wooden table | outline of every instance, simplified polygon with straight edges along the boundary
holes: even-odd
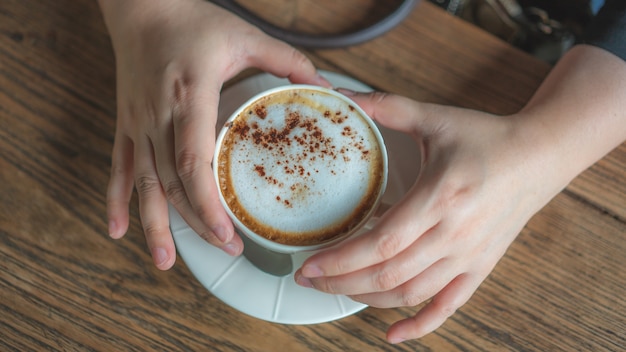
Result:
[[[414,314],[415,308],[381,310],[370,308],[339,321],[311,326],[278,325],[254,319],[225,305],[198,283],[180,259],[171,271],[161,272],[151,264],[138,218],[137,203],[133,200],[129,235],[117,242],[106,236],[105,196],[115,124],[115,67],[110,41],[95,0],[3,0],[0,4],[0,350],[105,350],[327,351],[496,350],[552,351],[556,350],[617,351],[626,347],[626,241],[626,143],[581,175],[529,222],[497,267],[469,301],[440,328],[424,338],[395,346],[385,343],[385,330],[392,322]],[[427,101],[456,105],[502,114],[514,112],[524,104],[551,68],[428,3],[422,3],[400,27],[379,39],[351,48],[306,52],[322,68],[348,74],[376,88]],[[342,29],[362,16],[378,16],[386,7],[370,10],[373,1],[248,1],[242,2],[280,23],[306,29]]]

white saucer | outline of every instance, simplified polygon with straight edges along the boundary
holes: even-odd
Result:
[[[174,208],[170,206],[169,213],[171,230],[180,256],[200,283],[226,304],[248,315],[271,322],[287,324],[314,324],[332,321],[354,314],[367,306],[340,295],[333,295],[302,287],[295,283],[293,275],[311,253],[305,253],[292,255],[293,271],[290,275],[279,277],[265,273],[253,265],[243,256],[234,258],[205,242],[187,225]],[[389,180],[387,190],[382,201],[387,204],[394,204],[403,196],[413,183],[418,173],[419,152],[415,144],[408,136],[384,128],[380,128],[387,146],[389,157]],[[253,95],[274,87],[289,84],[288,80],[277,78],[268,74],[260,74],[244,80],[224,90],[221,94],[217,125],[218,131],[232,112]],[[330,72],[321,72],[335,87],[342,87],[357,91],[372,91],[369,86],[348,77]]]

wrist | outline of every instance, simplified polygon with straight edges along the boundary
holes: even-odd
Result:
[[[181,2],[186,0],[171,1],[167,0],[97,0],[106,25],[111,35],[119,34],[123,35],[128,30],[135,27],[142,27],[152,21],[157,21],[161,18],[166,18]]]
[[[617,57],[599,48],[583,45],[572,48],[554,68],[525,107],[519,112],[511,116],[515,125],[517,137],[523,145],[523,150],[544,166],[540,172],[554,174],[553,180],[560,182],[563,188],[575,177],[626,140],[626,91],[622,85],[626,80],[626,63]],[[550,176],[545,174],[546,181]]]

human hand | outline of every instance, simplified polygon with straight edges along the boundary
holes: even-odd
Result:
[[[626,140],[625,116],[626,106],[626,64],[618,57],[599,48],[579,44],[564,55],[521,111],[505,117],[463,109],[415,102],[409,99],[380,93],[354,95],[348,91],[343,91],[380,124],[412,135],[422,150],[420,175],[406,196],[383,216],[371,231],[309,258],[295,274],[298,284],[332,293],[348,295],[358,301],[377,307],[414,306],[428,301],[415,316],[395,323],[388,330],[387,339],[394,343],[420,337],[436,329],[457,309],[465,303],[494,267],[526,222],[575,177]]]
[[[517,127],[519,120],[513,117],[503,117],[465,109],[420,103],[397,96],[374,93],[351,96],[371,117],[384,126],[407,133],[415,139],[423,152],[410,162],[422,161],[420,175],[406,196],[380,219],[371,231],[309,258],[295,275],[298,284],[330,293],[348,295],[354,300],[379,308],[414,306],[430,300],[415,316],[395,323],[388,330],[387,339],[394,343],[423,336],[437,328],[457,309],[466,302],[491,271],[530,217],[543,206],[567,183],[563,177],[555,177],[550,182],[545,159],[524,154],[532,147]]]
[[[211,167],[215,140],[215,125],[220,92],[223,83],[247,67],[255,67],[295,82],[329,86],[303,54],[286,44],[270,37],[228,12],[206,1],[183,0],[179,1],[147,0],[122,1],[102,0],[100,4],[112,41],[116,57],[118,118],[112,155],[111,176],[107,193],[107,207],[110,237],[121,238],[129,227],[129,202],[135,185],[138,195],[139,209],[146,240],[156,266],[165,271],[175,263],[175,248],[169,225],[167,203],[171,203],[195,232],[207,241],[232,255],[240,255],[243,245],[219,201]]]

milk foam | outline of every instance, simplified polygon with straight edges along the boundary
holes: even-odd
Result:
[[[358,111],[350,104],[326,93],[311,90],[282,91],[261,99],[242,112],[232,124],[225,138],[220,157],[220,186],[231,209],[242,223],[255,232],[275,241],[288,244],[312,242],[332,238],[338,232],[346,232],[358,224],[378,197],[383,169],[383,157],[374,132]]]

